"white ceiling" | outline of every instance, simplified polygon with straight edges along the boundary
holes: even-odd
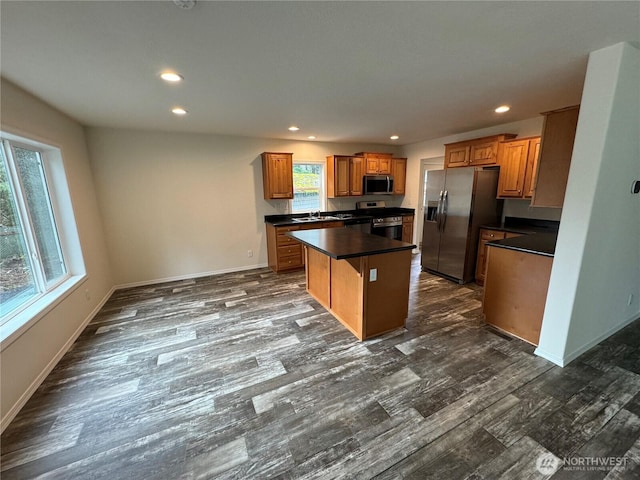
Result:
[[[316,134],[318,141],[392,143],[388,136],[398,134],[400,145],[536,116],[539,112],[579,103],[589,52],[623,41],[640,45],[640,2],[591,1],[509,2],[217,2],[200,0],[192,10],[179,9],[172,1],[1,1],[1,71],[3,76],[87,125],[299,139]],[[186,79],[179,85],[167,85],[157,77],[167,67],[179,71]],[[190,113],[180,119],[168,111],[175,105],[184,106]],[[492,109],[506,102],[513,109],[500,117]],[[292,123],[302,127],[296,134],[286,131]]]

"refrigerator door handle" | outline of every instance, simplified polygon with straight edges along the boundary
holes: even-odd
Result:
[[[448,206],[447,208],[448,200],[448,191],[446,190],[445,189],[444,194],[442,201],[442,214],[441,231],[443,231],[444,233],[446,223]]]
[[[439,196],[438,205],[436,210],[436,214],[437,230],[441,232],[441,219],[442,207],[444,190],[441,190]]]

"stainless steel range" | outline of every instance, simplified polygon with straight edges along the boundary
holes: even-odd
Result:
[[[367,210],[371,210],[370,212],[366,212],[373,216],[371,223],[371,233],[377,235],[398,240],[402,240],[402,216],[394,214],[384,214],[382,210],[379,210],[387,207],[384,201],[377,201],[369,202],[365,201],[363,202],[357,202],[356,209],[362,211]]]
[[[371,231],[372,234],[394,239],[398,240],[402,240],[402,216],[394,216],[388,217],[375,218],[372,220]]]

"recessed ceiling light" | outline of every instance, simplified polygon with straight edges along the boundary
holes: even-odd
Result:
[[[175,115],[181,115],[179,116],[186,115],[187,113],[187,112],[184,108],[180,107],[176,107],[171,110]]]
[[[174,83],[182,81],[184,78],[183,76],[175,72],[171,71],[167,71],[162,73],[161,73],[160,77],[164,80],[168,82]]]
[[[398,140],[399,138],[399,136],[397,135],[393,135],[389,138],[392,140]]]
[[[504,105],[497,107],[495,110],[496,113],[504,113],[510,110],[510,107],[506,105]]]
[[[295,126],[290,126],[288,129],[289,131],[294,132],[299,131],[300,129],[299,127]]]
[[[188,10],[192,9],[195,5],[196,4],[196,0],[173,0],[173,3],[177,6],[183,9]]]
[[[309,140],[314,140],[318,137],[312,135],[307,137]]]

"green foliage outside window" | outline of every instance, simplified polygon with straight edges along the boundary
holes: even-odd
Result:
[[[292,208],[292,212],[308,212],[321,210],[322,205],[321,201],[323,177],[323,164],[293,164],[293,171],[294,197]]]

